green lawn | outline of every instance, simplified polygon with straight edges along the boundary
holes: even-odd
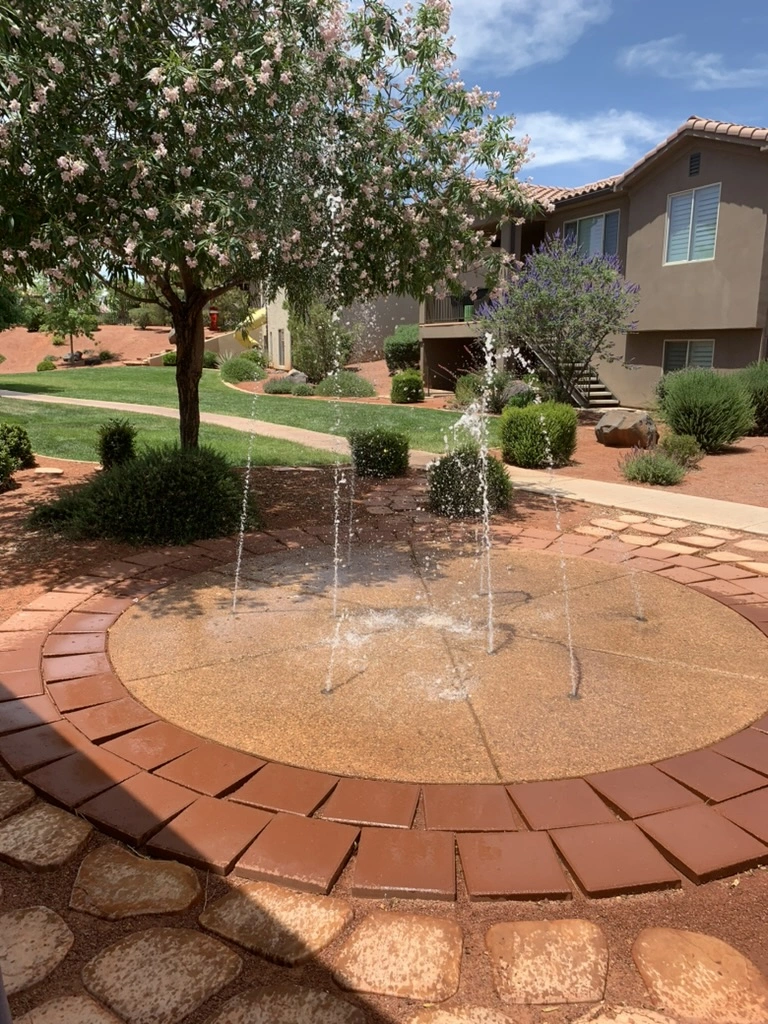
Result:
[[[250,395],[229,388],[221,382],[217,371],[205,371],[200,386],[200,411],[245,416],[253,415],[259,420],[345,436],[349,431],[377,426],[400,430],[407,434],[412,448],[432,452],[444,451],[445,436],[459,417],[457,413],[426,409],[415,406],[379,406],[261,395],[254,402]],[[63,370],[42,374],[0,375],[0,389],[175,407],[177,400],[173,368],[149,367],[104,367],[91,370]],[[498,444],[498,420],[491,419],[491,444]]]
[[[95,443],[98,426],[111,416],[106,410],[74,406],[65,406],[0,398],[0,420],[20,425],[28,430],[35,453],[50,457],[97,462]],[[253,465],[314,466],[332,464],[339,458],[330,452],[307,447],[292,442],[253,435],[252,461]],[[246,465],[249,436],[245,433],[221,427],[203,424],[200,433],[201,441],[216,447],[236,465]],[[127,418],[139,429],[137,444],[155,445],[178,440],[178,425],[176,420],[159,416],[128,414]]]

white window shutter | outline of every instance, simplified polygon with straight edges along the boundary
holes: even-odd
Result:
[[[713,367],[714,341],[692,341],[689,343],[688,364],[691,367],[696,367],[709,369]]]
[[[689,243],[691,232],[691,222],[693,203],[693,191],[670,197],[669,203],[666,263],[684,262],[689,259]]]
[[[694,196],[690,259],[694,260],[713,259],[714,253],[720,195],[720,184],[695,190]]]
[[[619,212],[615,211],[605,215],[605,224],[603,246],[603,253],[607,255],[617,255],[619,248]]]

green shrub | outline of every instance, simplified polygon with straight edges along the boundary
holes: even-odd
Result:
[[[661,441],[659,447],[669,456],[686,469],[690,469],[696,466],[701,460],[704,454],[696,439],[689,435],[679,435],[671,433],[664,436]]]
[[[40,331],[45,318],[45,312],[42,305],[32,304],[23,306],[23,323],[29,333],[36,333]]]
[[[204,350],[203,355],[203,369],[217,369],[220,361],[218,354],[211,350]]]
[[[659,447],[652,449],[644,449],[636,448],[619,460],[619,466],[623,476],[629,481],[655,485],[668,486],[680,483],[686,475],[686,468],[678,461]]]
[[[483,514],[482,460],[477,446],[468,445],[443,456],[428,467],[427,477],[429,506],[433,513],[451,518],[475,518]],[[512,485],[501,462],[490,455],[487,459],[487,488],[489,509],[493,513],[507,509],[511,498]]]
[[[751,431],[752,434],[759,436],[768,436],[768,361],[764,360],[750,364],[735,375],[739,380],[750,398],[755,410],[755,424]]]
[[[342,370],[325,378],[318,383],[315,389],[316,395],[327,397],[374,397],[376,393],[373,385],[367,379],[352,371]]]
[[[293,366],[305,374],[311,383],[318,383],[338,368],[345,366],[349,360],[355,337],[354,332],[345,327],[322,302],[315,302],[308,311],[306,318],[302,319],[293,315],[289,317],[288,327],[291,337],[291,349]]]
[[[128,315],[129,321],[141,329],[144,329],[149,326],[163,326],[167,324],[169,319],[167,311],[157,304],[145,304],[128,310]]]
[[[164,353],[162,359],[162,366],[177,366],[177,353],[174,349],[174,351],[169,351]]]
[[[106,470],[125,464],[136,457],[135,440],[138,432],[136,427],[127,419],[112,418],[99,425],[98,433],[97,449],[102,467]]]
[[[303,383],[299,382],[292,386],[292,394],[299,397],[309,397],[315,395],[315,387],[308,383]]]
[[[285,377],[273,377],[266,381],[264,387],[264,394],[281,395],[293,394],[296,385],[289,379]]]
[[[35,459],[30,438],[28,432],[19,425],[7,423],[0,423],[0,452],[7,453],[14,465],[14,469],[24,469],[34,467]]]
[[[710,369],[693,368],[668,375],[661,407],[664,419],[674,433],[693,436],[705,453],[711,454],[721,451],[750,432],[755,425],[755,412],[751,399],[737,375],[722,374]]]
[[[268,354],[262,350],[255,348],[245,349],[237,353],[237,358],[251,361],[259,366],[263,369],[266,369],[268,365]]]
[[[100,349],[99,354],[98,352],[99,360],[103,363],[113,361],[118,359],[118,355],[110,350],[108,349]]]
[[[518,391],[510,396],[505,403],[504,407],[519,408],[524,408],[534,403],[536,399],[536,392],[530,387],[526,387],[525,390]]]
[[[261,366],[249,359],[243,359],[239,356],[233,356],[223,360],[220,365],[220,371],[221,379],[229,383],[233,383],[262,380],[267,375]]]
[[[511,371],[496,370],[491,375],[486,386],[485,375],[479,372],[468,373],[457,378],[455,392],[456,402],[463,409],[479,399],[485,389],[487,411],[493,414],[499,414],[509,405],[524,407],[535,400],[536,393],[530,385],[516,377]]]
[[[384,478],[402,476],[407,473],[409,461],[409,442],[407,434],[382,428],[373,428],[366,430],[355,431],[349,434],[349,441],[354,468],[358,476]]]
[[[384,356],[390,375],[402,370],[420,367],[420,345],[418,324],[410,324],[408,325],[398,325],[393,334],[384,339]]]
[[[120,319],[118,313],[111,310],[100,314],[99,318],[101,323],[105,325],[114,326],[120,324]]]
[[[501,427],[502,450],[504,460],[513,465],[529,468],[566,465],[571,458],[576,448],[577,413],[573,407],[562,403],[547,402],[538,404],[530,404],[522,408],[509,406],[502,412]]]
[[[72,539],[101,537],[139,545],[187,544],[197,540],[233,534],[239,527],[243,496],[242,479],[221,454],[209,447],[182,449],[175,444],[145,449],[133,459],[70,489],[55,501],[38,506],[29,518],[30,526],[50,529]],[[258,523],[255,507],[250,505],[246,523],[250,528]]]
[[[59,334],[54,334],[51,341],[52,345],[56,347],[61,347],[66,344],[66,340],[63,335]]]
[[[55,370],[56,368],[54,363],[52,357],[48,356],[38,363],[36,367],[36,372],[43,372]]]
[[[413,369],[408,369],[397,374],[392,378],[390,399],[393,404],[411,404],[424,401],[424,390],[423,379],[419,370]]]
[[[8,489],[11,485],[13,481],[13,474],[16,468],[15,462],[7,451],[0,449],[0,493]]]

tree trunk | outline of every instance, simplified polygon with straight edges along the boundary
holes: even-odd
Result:
[[[202,374],[204,343],[204,330],[202,309],[195,314],[184,308],[180,314],[173,316],[173,326],[175,331],[177,356],[176,375],[180,417],[180,440],[182,448],[197,448],[200,419],[199,406],[199,384]]]

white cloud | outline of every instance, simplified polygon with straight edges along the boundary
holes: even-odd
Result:
[[[541,63],[551,63],[562,59],[589,27],[604,21],[611,15],[612,0],[454,0],[450,33],[456,37],[455,49],[461,68],[482,64],[485,69],[504,75]]]
[[[665,139],[678,126],[637,112],[612,109],[583,118],[571,117],[548,111],[535,112],[517,115],[516,136],[529,135],[531,140],[529,150],[533,157],[525,169],[589,162],[602,162],[615,166],[615,174],[625,170],[645,152]]]
[[[701,91],[738,88],[753,88],[768,84],[768,64],[763,57],[752,66],[730,68],[726,67],[723,55],[718,53],[698,52],[686,49],[684,36],[672,36],[636,45],[624,50],[619,56],[618,63],[625,70],[633,72],[649,72],[663,78],[686,83],[690,89]]]

